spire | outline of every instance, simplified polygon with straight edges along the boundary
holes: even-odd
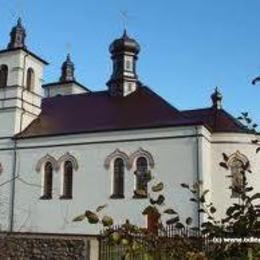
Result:
[[[8,49],[23,48],[27,49],[26,48],[25,41],[26,35],[26,31],[22,24],[22,20],[23,19],[19,18],[18,19],[16,26],[13,27],[11,32],[10,35],[10,41],[8,45]]]
[[[212,107],[218,110],[222,108],[222,101],[223,97],[218,88],[219,87],[216,87],[214,92],[211,96],[212,102],[212,104],[213,102]]]
[[[125,38],[129,38],[127,34],[127,30],[125,29],[124,29],[122,38],[127,39]]]
[[[121,38],[114,40],[111,45],[109,49],[113,63],[113,71],[110,79],[107,84],[109,88],[110,94],[113,96],[126,96],[130,94],[136,90],[138,86],[138,77],[136,71],[136,62],[138,58],[138,54],[140,51],[140,47],[136,40],[133,39],[128,36],[126,29],[125,29]]]
[[[60,78],[60,82],[64,82],[75,81],[74,73],[75,69],[74,64],[71,60],[70,54],[68,54],[66,60],[63,64],[61,69],[62,73]]]

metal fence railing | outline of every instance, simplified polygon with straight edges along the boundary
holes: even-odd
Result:
[[[160,228],[154,237],[154,242],[151,235],[149,242],[141,235],[133,235],[138,242],[139,245],[141,245],[141,249],[127,258],[129,260],[145,260],[147,259],[145,254],[147,251],[152,255],[154,259],[167,260],[172,260],[177,258],[171,256],[172,250],[171,246],[175,246],[175,239],[178,237],[189,238],[190,242],[202,249],[207,250],[208,245],[207,240],[204,235],[202,235],[200,231],[188,228],[177,229],[175,226],[168,225],[167,227]],[[111,243],[109,239],[102,232],[100,243],[100,260],[122,260],[128,249],[126,245]],[[120,230],[120,226],[117,226],[112,229],[115,230]]]

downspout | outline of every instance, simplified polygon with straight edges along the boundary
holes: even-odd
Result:
[[[16,175],[17,156],[17,141],[18,140],[14,139],[14,143],[13,164],[12,171],[11,188],[11,205],[9,215],[9,232],[13,232],[14,218],[14,213],[15,195],[15,188],[16,180],[15,180],[17,176]]]
[[[199,151],[199,135],[198,126],[196,126],[196,168],[197,174],[198,190],[198,197],[199,199],[200,197],[200,192],[201,194],[200,187],[200,167],[199,158],[200,160]],[[198,216],[197,214],[198,222],[198,227],[200,230],[201,221],[199,209],[200,209],[200,202],[198,198],[197,206],[197,210],[198,208],[197,212]]]
[[[13,165],[12,170],[11,189],[11,205],[9,215],[9,232],[13,232],[14,226],[14,217],[15,197],[15,188],[17,175],[16,177],[17,154],[17,140],[13,138],[14,142]],[[25,81],[26,63],[26,59],[29,55],[30,54],[26,54],[24,57],[23,62],[23,67],[22,86],[22,92],[21,99],[22,103],[21,106],[22,111],[21,115],[20,122],[19,132],[23,131],[22,130],[23,121],[23,117],[25,112],[24,107],[24,101]]]
[[[25,113],[24,106],[24,92],[26,88],[24,87],[26,87],[25,80],[26,64],[26,60],[29,55],[28,53],[24,56],[23,65],[23,70],[22,85],[22,94],[21,98],[22,104],[22,108],[21,108],[22,110],[20,122],[20,127],[19,132],[23,131],[22,130],[23,121],[23,117]]]

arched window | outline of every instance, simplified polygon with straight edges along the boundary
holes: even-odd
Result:
[[[230,195],[234,198],[238,198],[240,194],[239,193],[238,191],[242,189],[244,187],[245,183],[244,183],[243,168],[244,163],[240,160],[238,158],[234,158],[229,164],[230,170],[231,168],[232,182],[232,195]]]
[[[148,183],[150,179],[150,174],[148,170],[148,166],[147,159],[144,157],[139,157],[136,161],[136,172],[135,170],[136,180],[134,196],[136,198],[146,198],[148,190],[147,192]]]
[[[8,74],[8,69],[7,65],[1,65],[0,68],[0,88],[3,88],[7,86]]]
[[[113,193],[111,197],[112,198],[124,198],[124,167],[125,169],[124,161],[122,158],[118,158],[114,160],[113,178]]]
[[[73,166],[71,161],[65,161],[64,166],[63,179],[62,194],[61,199],[70,199],[72,198],[73,182]]]
[[[43,182],[43,193],[41,198],[44,199],[50,199],[52,198],[53,174],[53,167],[51,163],[52,162],[46,162],[44,167]]]
[[[33,91],[34,86],[35,82],[35,79],[34,70],[31,68],[30,67],[27,71],[26,87],[28,89],[26,90]]]

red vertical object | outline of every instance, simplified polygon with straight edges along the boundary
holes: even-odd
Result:
[[[154,212],[149,212],[147,216],[147,229],[149,233],[158,234],[159,221],[160,215],[158,212],[156,212],[152,211]]]

